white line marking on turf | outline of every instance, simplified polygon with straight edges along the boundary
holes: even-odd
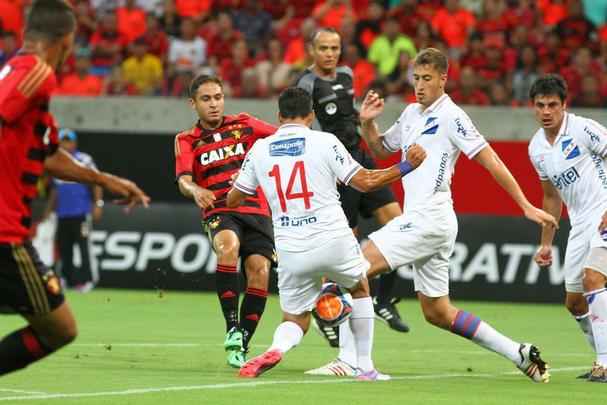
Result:
[[[317,380],[313,379],[305,380],[252,381],[248,382],[227,383],[187,386],[178,386],[154,388],[131,389],[120,391],[113,391],[78,393],[60,393],[54,394],[34,395],[26,397],[0,397],[0,401],[22,401],[46,399],[80,398],[93,397],[116,396],[123,396],[163,392],[195,391],[202,390],[244,388],[275,385],[326,384],[357,383],[356,379],[336,378],[325,380]],[[514,374],[521,374],[517,371],[511,371],[497,374],[485,374],[459,373],[436,375],[431,374],[425,375],[399,376],[393,376],[391,380],[407,380],[442,379],[466,377],[481,378],[492,378]],[[589,367],[565,367],[563,368],[550,369],[551,372],[585,370]]]
[[[31,395],[50,395],[46,392],[38,391],[25,390],[11,389],[4,388],[0,388],[0,392],[17,393],[19,393]]]

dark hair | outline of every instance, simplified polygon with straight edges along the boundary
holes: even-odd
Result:
[[[448,69],[448,60],[445,54],[444,54],[439,50],[435,48],[427,48],[419,52],[415,58],[414,62],[414,66],[429,65],[433,66],[437,71],[443,74],[447,73]]]
[[[65,0],[36,0],[32,6],[27,16],[24,35],[25,39],[36,40],[45,40],[53,42],[75,31],[76,27],[76,20],[73,8]]]
[[[191,82],[188,89],[188,94],[191,99],[195,98],[197,92],[200,86],[207,83],[216,83],[223,91],[223,82],[216,76],[208,75],[202,74],[204,75],[199,75],[194,78]]]
[[[323,27],[321,28],[316,30],[313,34],[311,38],[311,43],[314,44],[318,37],[321,33],[328,33],[335,34],[339,35],[338,31],[335,29],[331,27]]]
[[[536,96],[544,95],[542,96],[557,95],[563,103],[566,99],[568,90],[566,81],[558,74],[548,74],[540,77],[533,83],[529,91],[529,97],[532,102]]]
[[[280,94],[278,101],[280,116],[287,119],[300,118],[307,117],[312,111],[312,97],[304,90],[297,87],[289,87]]]

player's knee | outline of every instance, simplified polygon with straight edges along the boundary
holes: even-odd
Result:
[[[260,255],[254,255],[248,257],[245,263],[245,270],[247,275],[248,285],[260,288],[266,286],[269,278],[270,270],[270,261],[266,258]]]
[[[584,290],[587,292],[599,289],[604,288],[607,280],[603,274],[593,270],[589,269],[585,269],[583,281]]]
[[[238,260],[239,254],[239,243],[234,243],[229,242],[227,243],[223,243],[217,246],[216,250],[217,258],[220,263],[227,263],[236,264]]]
[[[431,324],[435,326],[442,327],[444,323],[444,319],[445,317],[440,313],[441,312],[428,310],[429,311],[424,311],[424,316],[426,321]]]

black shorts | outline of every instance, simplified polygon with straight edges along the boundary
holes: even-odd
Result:
[[[35,249],[30,242],[21,245],[15,244],[0,244],[0,312],[15,312],[28,315],[43,315],[49,313],[61,305],[65,300],[62,290],[60,281],[53,271],[41,262]]]
[[[231,213],[221,213],[210,216],[203,223],[205,230],[208,233],[212,246],[215,235],[223,230],[231,230],[235,232],[239,239],[240,243],[240,248],[239,255],[243,261],[249,256],[254,254],[258,254],[268,258],[274,266],[276,263],[276,257],[272,222],[270,218],[262,215],[248,214]]]
[[[351,228],[355,228],[358,224],[359,214],[365,218],[370,218],[375,210],[396,201],[393,193],[388,187],[384,187],[375,191],[367,193],[362,193],[349,186],[345,186],[340,184],[338,188],[341,204],[348,221]],[[359,148],[349,150],[353,158],[364,167],[368,169],[376,169],[375,162],[368,152]]]

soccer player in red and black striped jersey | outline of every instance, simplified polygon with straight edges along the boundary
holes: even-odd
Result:
[[[76,322],[64,297],[57,277],[40,260],[29,239],[31,219],[31,201],[36,195],[36,182],[45,169],[52,175],[62,179],[99,185],[124,198],[123,202],[131,206],[140,203],[147,205],[149,199],[133,182],[77,164],[68,153],[58,147],[57,129],[49,109],[50,94],[56,86],[55,72],[65,61],[73,46],[76,21],[72,7],[62,0],[39,0],[32,5],[26,22],[23,48],[0,71],[0,312],[7,310],[20,313],[28,322],[28,326],[13,332],[0,340],[0,376],[22,368],[53,352],[72,341],[76,336]]]
[[[245,113],[234,115],[224,115],[224,95],[222,81],[216,77],[203,75],[193,79],[189,90],[191,107],[197,112],[199,119],[193,128],[177,135],[175,141],[176,171],[177,183],[182,194],[191,199],[201,208],[204,225],[217,255],[216,288],[226,324],[227,335],[224,343],[228,365],[238,368],[244,364],[248,345],[264,310],[266,301],[270,267],[275,258],[272,223],[269,214],[269,207],[260,189],[238,208],[227,208],[227,193],[231,188],[231,177],[239,171],[246,154],[256,140],[273,134],[277,128]],[[236,266],[240,257],[246,276],[247,288],[239,311],[239,277]]]

